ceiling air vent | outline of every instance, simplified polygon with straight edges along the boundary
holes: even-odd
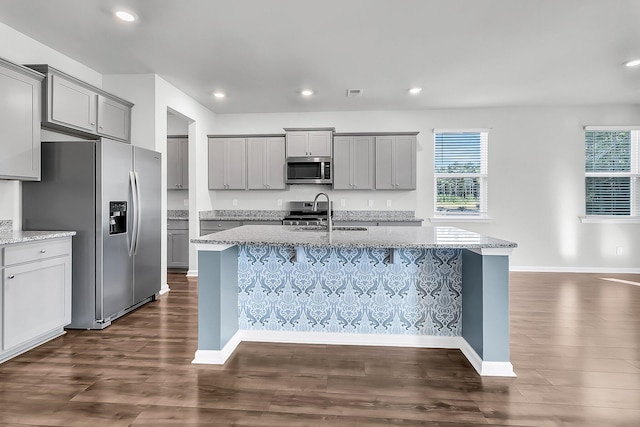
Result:
[[[347,89],[346,94],[347,97],[353,97],[362,96],[363,92],[363,90],[361,89]]]

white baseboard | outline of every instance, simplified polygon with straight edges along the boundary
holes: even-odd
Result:
[[[461,337],[422,336],[344,333],[306,332],[276,331],[254,330],[240,330],[242,341],[259,342],[284,343],[311,344],[340,345],[381,346],[407,347],[426,348],[460,348],[460,343]]]
[[[517,377],[513,369],[513,365],[509,362],[483,361],[480,357],[467,341],[461,337],[460,342],[460,349],[465,356],[476,370],[480,376]]]
[[[613,274],[640,274],[640,269],[636,268],[611,268],[589,267],[568,267],[546,266],[510,266],[509,271],[514,272],[546,272],[569,273],[590,273]]]
[[[161,296],[169,292],[170,290],[169,285],[167,284],[163,285],[162,285],[160,290],[159,292],[159,296]]]
[[[237,331],[231,338],[223,348],[222,350],[197,350],[192,364],[224,364],[233,353],[242,340],[240,337],[242,332],[243,331]]]
[[[513,366],[510,362],[490,362],[482,360],[464,338],[459,336],[453,337],[367,334],[332,333],[314,332],[270,331],[261,330],[239,330],[221,350],[197,350],[192,364],[224,364],[236,348],[242,341],[254,342],[305,344],[344,345],[405,347],[418,348],[437,348],[460,349],[480,376],[492,376],[515,377]]]
[[[198,270],[188,270],[187,274],[185,275],[188,277],[198,277]]]

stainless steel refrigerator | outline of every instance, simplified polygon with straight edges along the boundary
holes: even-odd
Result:
[[[24,230],[75,230],[78,234],[73,237],[72,270],[72,321],[69,328],[104,329],[115,319],[156,298],[161,287],[161,154],[124,143],[103,139],[94,141],[66,141],[42,142],[42,180],[38,182],[24,182],[22,188],[22,218]]]

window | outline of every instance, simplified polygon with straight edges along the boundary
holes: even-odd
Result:
[[[639,145],[640,127],[633,128],[585,127],[585,212],[587,216],[620,218],[640,216],[640,166]]]
[[[442,217],[450,216],[476,218],[485,218],[487,213],[488,130],[434,130],[434,151],[435,215]]]

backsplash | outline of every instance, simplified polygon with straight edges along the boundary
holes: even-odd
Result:
[[[0,220],[0,232],[9,232],[13,230],[13,221],[11,220]]]

